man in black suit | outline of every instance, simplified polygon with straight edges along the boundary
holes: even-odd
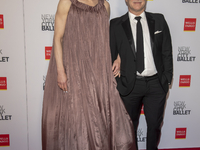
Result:
[[[166,99],[166,95],[169,89],[169,84],[171,84],[173,70],[172,51],[171,38],[168,26],[162,14],[149,13],[145,11],[147,0],[125,0],[128,7],[128,13],[118,18],[112,19],[110,23],[110,43],[113,65],[116,71],[116,64],[120,61],[120,77],[116,78],[118,84],[117,87],[126,108],[134,124],[136,139],[137,137],[137,129],[140,112],[142,104],[144,104],[144,111],[147,124],[147,150],[157,150],[157,147],[160,135],[161,124],[163,120],[164,107]]]

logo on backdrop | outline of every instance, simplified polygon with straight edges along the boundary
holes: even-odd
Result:
[[[9,57],[3,55],[3,51],[4,50],[0,49],[0,63],[7,62],[9,61]]]
[[[45,88],[46,76],[43,76],[43,91]]]
[[[190,87],[191,79],[191,75],[180,75],[179,83],[179,87]]]
[[[4,29],[4,19],[2,14],[0,14],[0,29]]]
[[[176,128],[176,129],[175,133],[176,131],[175,135],[175,139],[186,139],[186,132],[187,128]]]
[[[47,46],[45,48],[45,60],[50,60],[52,48],[53,47]]]
[[[0,90],[7,90],[7,78],[5,77],[0,77]]]
[[[3,120],[11,120],[12,116],[13,115],[6,115],[5,109],[4,109],[3,105],[1,106],[0,104],[0,121]]]
[[[9,134],[0,134],[0,147],[5,147],[10,146],[10,143]]]
[[[195,56],[191,56],[191,51],[190,47],[184,46],[180,46],[182,47],[178,47],[178,50],[177,61],[184,61],[191,62],[195,61],[196,56],[195,58]]]
[[[54,31],[54,27],[55,15],[51,14],[42,14],[41,17],[42,21],[41,26],[42,31]]]
[[[141,128],[137,130],[137,141],[140,142],[146,142],[146,138],[143,133],[143,130]]]
[[[186,106],[185,101],[175,101],[174,104],[173,115],[190,115],[191,111],[192,110],[186,110]]]
[[[182,3],[200,3],[200,0],[182,0]]]
[[[195,31],[196,27],[196,18],[185,18],[184,27],[184,31]]]

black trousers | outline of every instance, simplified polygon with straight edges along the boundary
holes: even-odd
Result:
[[[137,77],[136,82],[134,88],[130,94],[126,96],[121,96],[122,99],[127,110],[134,124],[136,141],[137,141],[137,130],[142,103],[144,104],[144,111],[145,117],[147,124],[147,144],[146,146],[147,150],[155,150],[159,149],[157,147],[160,136],[161,124],[163,120],[164,107],[166,100],[166,94],[167,94],[163,89],[160,83],[157,75],[156,75],[149,77],[145,78],[141,78]]]

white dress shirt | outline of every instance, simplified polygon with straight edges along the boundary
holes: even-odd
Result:
[[[150,37],[149,30],[145,13],[144,12],[140,15],[141,19],[140,21],[142,25],[143,34],[144,50],[144,70],[141,74],[138,72],[137,71],[137,75],[142,76],[151,76],[157,73],[152,52],[152,50],[150,42]],[[136,34],[137,20],[135,19],[136,15],[135,15],[130,12],[129,11],[129,16],[131,28],[133,36],[135,47],[135,51],[136,49]]]

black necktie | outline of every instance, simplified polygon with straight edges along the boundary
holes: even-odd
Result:
[[[136,59],[137,71],[140,73],[142,73],[144,69],[144,50],[143,39],[143,35],[142,26],[140,21],[141,17],[139,16],[134,18],[137,20],[137,24],[136,39],[136,49],[137,51],[136,55]]]

